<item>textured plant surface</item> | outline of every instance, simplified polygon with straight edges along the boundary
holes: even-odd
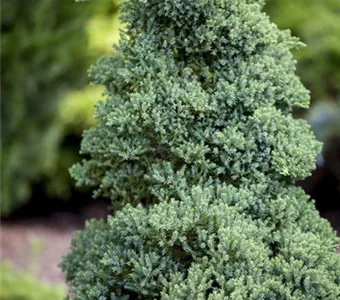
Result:
[[[264,1],[254,0],[148,0],[131,0],[122,7],[122,20],[127,24],[125,33],[112,56],[101,59],[90,71],[96,83],[105,86],[106,101],[97,105],[98,125],[85,132],[81,150],[88,158],[70,170],[79,185],[93,186],[96,196],[103,195],[111,198],[114,208],[130,203],[106,222],[90,221],[86,230],[73,240],[71,253],[65,257],[62,267],[71,286],[70,298],[77,299],[336,299],[340,294],[340,259],[335,253],[337,240],[328,223],[319,217],[312,203],[302,190],[293,186],[294,181],[308,176],[315,165],[315,158],[320,148],[306,123],[291,116],[292,109],[309,107],[309,95],[295,74],[295,63],[289,50],[301,44],[287,32],[279,30],[262,11]]]

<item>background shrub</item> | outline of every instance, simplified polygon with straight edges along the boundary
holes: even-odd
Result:
[[[35,181],[53,165],[55,161],[56,151],[60,137],[60,129],[56,121],[56,111],[63,92],[73,86],[80,86],[86,82],[84,76],[79,76],[78,70],[85,70],[88,60],[87,53],[78,51],[87,47],[86,35],[84,31],[84,26],[87,16],[81,13],[80,7],[71,2],[61,1],[41,0],[43,1],[7,1],[2,8],[2,50],[1,54],[2,68],[2,125],[3,133],[1,198],[2,214],[6,214],[27,200],[30,195],[30,184]]]
[[[68,91],[76,88],[81,89],[87,82],[85,71],[94,58],[103,53],[102,46],[94,39],[91,30],[100,28],[101,24],[97,15],[105,17],[100,21],[105,21],[106,26],[116,13],[116,3],[111,1],[96,1],[85,3],[77,3],[70,1],[41,0],[37,1],[20,1],[12,0],[3,4],[1,10],[1,26],[2,44],[1,59],[2,65],[1,72],[2,82],[1,91],[2,95],[1,114],[2,123],[1,196],[1,214],[6,215],[30,199],[32,184],[45,180],[48,192],[53,195],[61,196],[67,192],[69,184],[68,176],[66,170],[72,162],[76,160],[77,152],[71,147],[67,149],[63,148],[62,142],[68,134],[69,127],[63,124],[61,120],[67,124],[64,112],[60,121],[59,106]],[[100,38],[104,38],[108,31],[104,31]]]
[[[272,19],[279,27],[285,29],[289,27],[294,35],[299,37],[308,46],[294,53],[298,61],[297,69],[302,81],[308,88],[311,91],[312,99],[318,101],[328,98],[336,98],[340,93],[340,70],[338,67],[340,63],[340,40],[337,38],[340,34],[340,21],[339,17],[340,11],[340,3],[336,0],[323,1],[313,0],[309,1],[301,0],[291,1],[293,0],[267,0],[266,8]]]
[[[65,293],[65,288],[62,286],[53,286],[42,282],[37,280],[35,274],[30,271],[24,271],[14,268],[10,263],[6,262],[7,263],[1,263],[0,267],[1,269],[1,289],[0,293],[1,299],[6,300],[43,300],[47,299],[54,300],[63,300]]]

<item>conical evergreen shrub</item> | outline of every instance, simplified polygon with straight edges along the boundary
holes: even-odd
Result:
[[[304,121],[294,119],[291,114],[294,107],[308,108],[309,95],[295,74],[295,63],[289,50],[301,44],[286,31],[280,31],[262,11],[264,2],[259,0],[131,0],[122,6],[122,20],[128,24],[114,55],[100,60],[90,71],[96,83],[105,86],[106,101],[97,105],[99,125],[85,132],[81,152],[89,158],[70,169],[78,184],[95,187],[95,196],[103,195],[111,198],[116,208],[129,203],[106,221],[91,221],[72,243],[72,251],[64,259],[62,266],[71,288],[70,299],[337,299],[340,295],[340,260],[336,252],[337,239],[329,224],[320,218],[313,204],[300,188],[294,187],[294,181],[308,176],[315,165],[315,158],[321,147]]]

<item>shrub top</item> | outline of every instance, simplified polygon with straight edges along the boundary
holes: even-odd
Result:
[[[262,11],[263,1],[207,0],[198,1],[160,0],[141,1],[133,0],[125,3],[122,9],[122,19],[126,24],[126,30],[113,56],[101,59],[90,71],[95,83],[105,85],[106,101],[97,105],[99,125],[86,132],[81,150],[89,158],[71,169],[71,173],[79,185],[90,185],[96,188],[96,195],[109,196],[115,202],[154,202],[163,185],[174,184],[178,173],[183,173],[187,181],[193,184],[203,181],[226,182],[237,186],[245,179],[256,177],[258,173],[283,182],[289,182],[307,177],[315,165],[315,157],[320,148],[310,131],[309,127],[303,120],[294,120],[290,113],[294,107],[308,107],[309,95],[295,74],[295,63],[289,50],[300,45],[296,38],[291,37],[288,31],[280,31]]]

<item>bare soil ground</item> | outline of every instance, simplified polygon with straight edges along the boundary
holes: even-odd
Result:
[[[63,257],[69,250],[70,241],[76,230],[84,228],[85,220],[91,218],[101,218],[107,216],[107,208],[104,206],[95,202],[84,208],[76,214],[64,212],[54,213],[50,215],[46,216],[30,218],[24,218],[12,220],[3,220],[1,223],[1,261],[9,260],[16,266],[23,269],[34,268],[37,272],[39,279],[52,283],[60,283],[64,281],[63,275],[58,265]]]

